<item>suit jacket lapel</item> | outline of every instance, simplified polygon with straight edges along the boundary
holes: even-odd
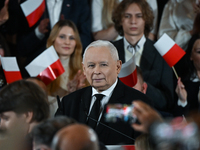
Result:
[[[88,114],[91,101],[92,90],[91,86],[87,88],[82,95],[81,99],[81,103],[78,105],[80,105],[79,109],[80,107],[80,112],[79,110],[80,114],[79,113],[80,118],[79,116],[80,120],[78,120],[82,123],[86,123],[87,116]]]
[[[155,52],[154,51],[156,50],[152,45],[149,39],[146,39],[146,42],[145,42],[143,51],[140,64],[140,68],[143,70],[150,70],[151,66],[152,67],[154,60],[155,56]]]
[[[123,64],[125,61],[125,54],[124,45],[123,38],[118,41],[114,42],[114,44],[117,49],[119,56],[119,58],[122,62]]]

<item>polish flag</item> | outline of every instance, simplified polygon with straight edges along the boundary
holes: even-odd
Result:
[[[30,27],[31,27],[37,23],[37,22],[40,18],[44,12],[45,10],[45,0],[28,0],[23,3],[21,5],[22,10],[28,22],[29,26]]]
[[[65,71],[57,54],[53,46],[51,46],[42,53],[37,57],[29,64],[25,67],[25,68],[32,78],[33,77],[37,77],[39,78],[47,85],[50,83],[63,73],[65,72]]]
[[[135,62],[135,58],[133,55],[132,58],[127,61],[126,63],[122,64],[122,68],[118,76],[119,78],[122,82],[130,87],[133,87],[137,82],[137,71]]]
[[[22,77],[19,69],[18,64],[16,60],[16,57],[1,57],[1,61],[2,65],[6,80],[8,84],[18,80],[22,79]]]
[[[107,149],[114,150],[135,150],[135,146],[133,145],[106,145]]]
[[[180,47],[165,33],[154,45],[156,49],[157,49],[160,54],[168,64],[171,67],[175,65],[185,54],[185,51]]]

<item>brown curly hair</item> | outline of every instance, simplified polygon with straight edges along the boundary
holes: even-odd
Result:
[[[116,8],[113,12],[112,17],[112,19],[115,24],[115,29],[118,31],[119,35],[123,36],[124,34],[123,29],[121,24],[122,20],[123,17],[126,10],[130,5],[134,3],[138,5],[142,12],[144,21],[145,21],[145,30],[144,32],[145,36],[148,36],[149,33],[152,29],[153,25],[153,21],[154,17],[153,12],[151,8],[147,2],[145,1],[147,0],[123,0]]]

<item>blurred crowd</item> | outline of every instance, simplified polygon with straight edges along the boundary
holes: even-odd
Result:
[[[16,57],[19,68],[23,79],[9,84],[6,80],[3,68],[0,61],[0,150],[26,150],[30,149],[37,150],[100,150],[108,149],[107,145],[134,145],[136,150],[149,150],[153,149],[172,150],[196,150],[200,149],[200,51],[200,0],[77,0],[40,0],[45,2],[44,12],[36,23],[30,27],[21,6],[27,0],[0,0],[0,57]],[[25,67],[34,59],[51,46],[53,46],[65,71],[47,86],[40,78],[30,76]],[[165,34],[167,35],[187,53],[171,68],[153,45]],[[137,118],[135,122],[123,121],[114,116],[115,121],[107,122],[104,118],[108,110],[106,105],[117,103],[131,105],[131,117]],[[118,76],[123,65],[128,62],[134,55],[137,72],[137,83],[130,88],[121,82]]]

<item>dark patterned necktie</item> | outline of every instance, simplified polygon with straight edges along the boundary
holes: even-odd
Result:
[[[96,98],[96,100],[93,105],[91,111],[89,115],[88,122],[88,126],[92,127],[94,129],[96,128],[98,119],[99,119],[101,105],[101,101],[104,95],[102,94],[96,94],[94,95]]]

